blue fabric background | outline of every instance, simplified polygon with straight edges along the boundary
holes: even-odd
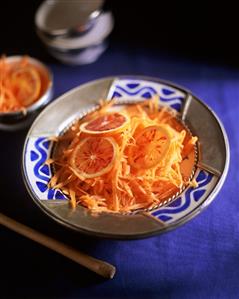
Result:
[[[239,183],[238,158],[239,70],[223,66],[211,65],[178,57],[172,57],[158,51],[126,48],[114,44],[96,63],[85,66],[70,67],[55,63],[50,66],[54,74],[55,98],[70,89],[88,81],[106,76],[132,74],[153,76],[173,81],[186,87],[206,102],[217,114],[223,123],[228,134],[231,151],[231,162],[228,176],[222,189],[213,203],[202,213],[194,219],[176,230],[156,237],[134,241],[118,241],[95,239],[72,232],[49,219],[36,207],[26,192],[20,175],[22,147],[27,130],[12,133],[0,132],[1,159],[0,164],[2,169],[0,183],[2,212],[20,221],[86,252],[114,264],[117,268],[115,279],[107,281],[80,266],[4,228],[0,227],[1,246],[0,297],[35,298],[182,298],[239,298],[239,205],[237,188]]]

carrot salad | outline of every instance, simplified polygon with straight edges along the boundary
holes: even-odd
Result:
[[[4,55],[0,60],[0,112],[10,112],[19,111],[26,112],[26,108],[33,103],[38,100],[45,88],[46,80],[44,76],[43,71],[39,68],[32,64],[27,56],[25,56],[18,60],[10,62],[8,60]]]
[[[69,197],[72,208],[80,204],[95,212],[128,212],[139,209],[151,208],[164,203],[189,183],[193,171],[195,158],[195,144],[198,138],[192,136],[188,130],[176,117],[176,111],[159,105],[159,98],[155,97],[149,100],[128,105],[116,105],[115,101],[102,101],[99,108],[78,121],[63,135],[56,138],[56,147],[54,159],[50,159],[46,162],[54,165],[54,175],[48,185],[52,188],[58,188]]]

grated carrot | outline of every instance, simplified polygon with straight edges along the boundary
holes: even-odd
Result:
[[[27,115],[27,107],[32,104],[38,100],[42,93],[41,88],[43,91],[42,79],[42,75],[40,69],[31,63],[26,55],[18,61],[14,62],[8,62],[6,56],[3,55],[0,59],[0,112],[4,113],[11,112],[20,111],[23,115]],[[19,72],[21,72],[21,76],[19,76]],[[25,79],[21,79],[23,78],[25,73]]]
[[[55,173],[49,184],[53,188],[60,188],[70,199],[71,206],[75,208],[77,204],[81,204],[94,212],[129,212],[133,210],[152,207],[161,203],[178,192],[184,186],[190,184],[185,179],[181,166],[182,160],[194,151],[194,147],[197,141],[197,137],[192,137],[186,127],[175,118],[176,114],[165,107],[160,107],[158,96],[154,96],[151,100],[144,101],[136,104],[120,107],[121,111],[130,118],[130,125],[126,127],[123,131],[115,132],[106,136],[113,139],[117,145],[117,151],[114,159],[112,168],[106,173],[99,176],[88,178],[81,174],[71,163],[72,156],[76,147],[84,139],[90,137],[85,132],[81,132],[80,127],[84,122],[88,122],[111,111],[112,106],[116,105],[115,100],[107,101],[101,101],[97,110],[90,113],[78,121],[70,128],[66,134],[56,139],[52,138],[59,149],[54,158],[47,161],[48,164],[55,164]],[[146,128],[151,126],[159,126],[163,128],[170,137],[170,141],[168,149],[155,166],[145,167],[135,167],[130,161],[131,148],[136,147],[138,135]],[[141,153],[147,160],[150,155],[156,155],[148,151],[150,148],[160,146],[156,143],[151,143],[146,140]],[[100,135],[92,138],[104,138]],[[194,180],[190,185],[195,186]],[[191,170],[195,165],[191,165]]]

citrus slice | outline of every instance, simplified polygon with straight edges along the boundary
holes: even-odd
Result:
[[[101,134],[105,135],[109,134],[116,133],[123,131],[129,123],[129,118],[124,114],[117,112],[113,112],[115,113],[108,113],[104,115],[98,117],[88,122],[81,124],[80,129],[82,132],[90,134]]]
[[[85,178],[92,178],[100,176],[109,172],[112,168],[114,164],[115,159],[117,152],[117,145],[113,138],[107,137],[98,138],[96,137],[89,137],[84,139],[77,145],[72,154],[70,162],[72,168],[81,176]]]
[[[13,70],[11,74],[10,82],[12,90],[15,96],[18,100],[23,106],[28,106],[31,104],[35,101],[36,101],[40,93],[41,85],[41,81],[40,76],[38,72],[35,68],[31,66],[26,66],[28,67],[20,67]]]
[[[129,163],[134,167],[138,169],[142,168],[145,169],[151,168],[157,165],[164,157],[169,149],[171,136],[169,131],[165,127],[161,126],[150,126],[143,129],[140,133],[135,136],[135,144],[129,147]]]

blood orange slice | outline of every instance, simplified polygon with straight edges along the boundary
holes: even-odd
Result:
[[[129,117],[124,114],[118,112],[114,112],[112,113],[108,113],[104,115],[98,117],[88,122],[81,124],[80,129],[80,130],[85,133],[98,135],[97,134],[105,135],[109,134],[116,133],[123,131],[129,123]]]
[[[13,70],[11,75],[10,82],[12,90],[15,96],[18,100],[23,106],[28,106],[34,102],[35,101],[36,101],[40,93],[41,85],[41,81],[40,76],[36,69],[35,68],[31,66],[26,66],[28,67],[20,67]]]
[[[85,178],[92,178],[100,176],[109,172],[112,168],[114,164],[115,159],[117,152],[117,145],[113,138],[107,137],[97,138],[99,137],[89,137],[84,139],[77,145],[72,154],[70,162],[71,166],[74,170],[76,172],[81,176]]]
[[[167,152],[169,148],[170,144],[170,133],[165,127],[161,126],[150,126],[145,128],[135,136],[135,144],[129,147],[129,163],[134,167],[138,169],[142,168],[145,169],[151,168],[155,166],[163,159]]]

